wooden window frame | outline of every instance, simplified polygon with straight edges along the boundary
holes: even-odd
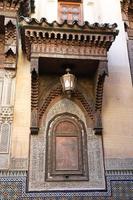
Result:
[[[46,166],[46,171],[45,169],[46,175],[46,181],[85,181],[89,179],[88,174],[88,166],[87,151],[86,134],[84,124],[76,117],[70,114],[65,114],[57,116],[49,123],[47,133],[47,140]],[[56,137],[66,137],[66,139],[71,137],[76,138],[77,136],[78,156],[78,168],[73,170],[73,169],[64,170],[62,169],[60,170],[56,169]],[[64,121],[68,121],[72,123],[77,127],[78,133],[71,133],[73,134],[66,132],[65,134],[63,133],[55,133],[54,131],[57,125],[61,122],[63,122]]]
[[[62,17],[62,6],[70,7],[74,6],[79,7],[79,19],[77,20],[73,20],[72,17],[72,12],[66,12],[67,18],[66,20],[70,23],[72,23],[74,21],[78,21],[80,23],[84,22],[83,21],[83,10],[82,3],[80,2],[76,2],[64,1],[66,2],[62,1],[59,1],[58,4],[58,17],[59,15],[58,19],[61,23],[62,22],[66,19],[62,19],[61,15]],[[69,14],[69,18],[68,16]]]

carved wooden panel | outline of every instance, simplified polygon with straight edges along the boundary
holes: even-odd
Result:
[[[69,171],[74,170],[79,170],[79,161],[81,158],[81,148],[79,143],[80,141],[79,135],[80,136],[78,127],[77,127],[70,121],[67,120],[69,119],[64,119],[64,120],[59,122],[54,131],[55,133],[55,137],[53,137],[53,142],[54,142],[53,146],[55,147],[54,152],[55,152],[55,156],[53,157],[53,161],[55,164],[55,171],[57,170],[61,170],[60,174],[61,173],[66,171],[70,173],[72,173]],[[54,159],[55,157],[55,161]]]
[[[56,168],[54,169],[59,170],[78,170],[79,167],[78,166],[79,161],[78,154],[78,138],[76,137],[56,137],[56,152],[55,150],[56,158]]]
[[[48,132],[48,141],[47,146],[48,154],[46,168],[46,181],[50,181],[81,180],[88,180],[88,176],[87,167],[88,164],[87,157],[85,149],[87,148],[85,141],[85,132],[84,128],[80,126],[80,122],[78,122],[76,118],[74,120],[74,117],[65,115],[61,115],[59,118],[59,116],[53,120],[52,124],[50,124]]]

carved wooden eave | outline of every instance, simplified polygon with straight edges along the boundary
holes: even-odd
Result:
[[[130,11],[131,13],[133,9],[133,0],[124,0],[122,1],[121,2],[121,7],[123,19],[124,21],[127,20],[128,22],[129,18],[128,20],[129,16],[128,16]]]
[[[128,9],[133,9],[133,0],[121,0],[121,4],[122,10],[126,12]]]
[[[125,24],[125,30],[127,31],[129,38],[133,38],[133,0],[123,0],[121,3],[122,17]]]
[[[117,25],[115,24],[111,25],[107,24],[103,24],[101,25],[97,23],[91,25],[87,22],[84,22],[83,26],[77,23],[79,22],[75,21],[74,20],[73,24],[69,24],[66,20],[61,24],[55,21],[51,23],[48,23],[46,19],[42,18],[40,22],[33,18],[29,19],[30,18],[21,18],[21,21],[22,20],[20,24],[21,28],[22,46],[23,50],[26,54],[29,60],[31,55],[31,54],[42,53],[46,53],[45,50],[44,46],[52,46],[49,50],[52,55],[52,50],[54,46],[56,48],[57,43],[62,45],[62,48],[64,48],[65,53],[64,51],[60,49],[61,53],[70,55],[73,53],[76,56],[86,56],[88,57],[95,56],[96,58],[100,56],[102,57],[106,57],[107,55],[107,51],[108,51],[118,32],[116,29]],[[53,53],[58,53],[58,48],[57,51],[53,49]],[[73,50],[68,47],[72,46]]]
[[[71,24],[66,21],[59,23],[56,21],[49,23],[43,18],[39,21],[33,18],[25,18],[21,17],[19,26],[21,35],[22,47],[23,51],[31,62],[32,79],[32,90],[31,103],[32,107],[31,122],[31,132],[34,134],[38,132],[39,120],[43,115],[47,107],[52,99],[61,94],[61,86],[53,89],[52,88],[41,107],[39,107],[38,96],[38,59],[41,58],[48,62],[47,66],[50,66],[51,58],[56,59],[54,63],[54,69],[59,65],[59,60],[62,62],[67,62],[71,60],[76,66],[75,72],[79,74],[83,72],[81,69],[81,63],[87,71],[87,73],[91,73],[91,69],[93,71],[94,83],[94,99],[91,105],[84,95],[80,91],[76,91],[73,95],[78,99],[79,99],[94,123],[94,129],[95,133],[100,134],[102,131],[101,113],[102,107],[102,100],[104,80],[106,75],[108,74],[107,63],[107,52],[118,34],[117,25],[103,24],[101,25],[97,23],[91,25],[87,22],[84,22],[82,25],[75,21]],[[90,66],[96,67],[95,73]]]
[[[16,17],[18,14],[24,16],[28,16],[32,13],[33,13],[35,8],[34,5],[34,0],[0,0],[0,14],[5,16],[8,17]]]
[[[121,1],[121,7],[123,20],[128,20],[128,14],[129,4],[129,0],[125,0]]]
[[[35,9],[34,0],[23,0],[23,2],[22,0],[20,4],[19,15],[22,16],[26,16],[24,17],[30,16],[30,14],[35,12]]]

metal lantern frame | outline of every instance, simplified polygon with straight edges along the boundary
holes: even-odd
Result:
[[[66,74],[62,75],[60,79],[62,87],[64,93],[68,95],[70,97],[71,97],[71,93],[75,90],[77,79],[74,74],[70,73],[71,69],[70,71],[70,68],[66,68]]]

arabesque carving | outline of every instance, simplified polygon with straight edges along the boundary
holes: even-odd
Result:
[[[48,106],[52,100],[58,96],[62,95],[62,91],[61,84],[59,84],[52,89],[51,90],[47,95],[44,100],[42,104],[39,108],[39,119],[40,121],[42,117]],[[90,103],[78,89],[75,90],[77,91],[74,91],[72,95],[74,96],[72,97],[76,97],[81,103],[87,112],[89,116],[90,116],[93,121],[95,117],[95,115],[94,106],[90,104]]]

